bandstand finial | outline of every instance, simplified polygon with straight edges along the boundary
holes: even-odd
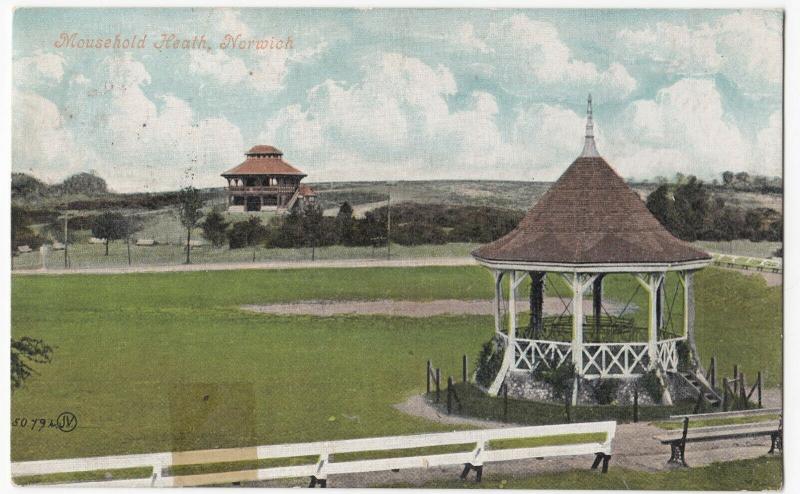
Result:
[[[580,157],[598,157],[600,156],[596,148],[594,138],[592,108],[592,98],[589,92],[587,104],[587,118],[584,147]]]

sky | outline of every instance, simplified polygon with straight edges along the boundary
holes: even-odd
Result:
[[[201,187],[226,185],[219,174],[243,161],[245,151],[255,144],[271,144],[284,151],[284,159],[309,175],[306,181],[472,179],[554,181],[579,154],[583,144],[587,93],[592,93],[598,151],[623,177],[640,180],[683,173],[711,181],[727,170],[782,176],[783,12],[772,10],[533,10],[443,9],[408,10],[320,9],[78,9],[24,8],[15,10],[12,54],[12,168],[54,183],[76,172],[94,171],[119,192],[172,190],[190,184]],[[146,37],[144,45],[113,47],[117,34],[121,41]],[[159,45],[165,35],[178,40],[178,48]],[[227,35],[246,43],[222,47]],[[99,39],[101,47],[85,47],[89,40]],[[268,40],[260,50],[248,41]],[[62,32],[73,36],[71,43],[62,43]],[[205,37],[204,47],[190,41]]]

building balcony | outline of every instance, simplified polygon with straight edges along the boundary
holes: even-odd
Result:
[[[296,186],[271,186],[230,186],[225,188],[228,193],[239,193],[259,195],[260,194],[292,194],[296,191]]]

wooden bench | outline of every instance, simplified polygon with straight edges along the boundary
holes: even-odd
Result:
[[[686,443],[691,442],[716,441],[730,439],[765,436],[771,436],[771,446],[768,453],[773,454],[777,448],[782,450],[783,434],[782,419],[776,420],[736,424],[689,428],[690,419],[717,419],[734,418],[764,415],[781,414],[781,409],[760,409],[753,410],[672,416],[671,420],[682,420],[683,424],[682,430],[677,430],[654,436],[662,444],[669,444],[671,448],[671,456],[667,463],[688,466],[685,457]]]
[[[105,480],[82,482],[88,486],[196,486],[303,477],[310,477],[310,487],[327,487],[327,475],[423,468],[451,465],[465,465],[460,478],[465,479],[471,470],[476,472],[476,480],[480,483],[484,463],[513,460],[584,455],[595,455],[591,469],[597,469],[602,461],[602,473],[607,472],[617,422],[602,422],[476,430],[397,436],[209,450],[103,457],[17,462],[11,464],[12,477],[44,475],[72,472],[101,472],[123,468],[148,467],[152,472],[150,477],[130,480]],[[272,464],[245,470],[187,474],[163,473],[177,466],[213,464],[247,461],[251,463],[266,460]],[[581,441],[569,442],[562,436],[585,434]],[[542,440],[553,436],[559,436],[559,441]],[[303,460],[299,463],[293,462],[275,463],[292,459]]]

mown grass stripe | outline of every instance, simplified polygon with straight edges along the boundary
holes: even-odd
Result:
[[[13,477],[13,482],[18,485],[53,484],[63,483],[120,480],[149,478],[153,473],[152,467],[134,467],[132,468],[71,472],[36,475]]]
[[[341,462],[361,460],[382,459],[421,456],[425,456],[472,451],[476,448],[476,443],[459,444],[424,447],[389,450],[364,451],[344,453],[338,453],[333,456],[332,462]]]
[[[716,426],[745,424],[766,422],[780,419],[779,415],[775,414],[769,414],[767,415],[736,417],[720,418],[698,419],[689,421],[689,429],[694,428]],[[659,422],[654,422],[653,425],[662,429],[669,430],[673,430],[682,429],[683,425],[683,421],[661,421]]]
[[[608,435],[604,432],[594,432],[592,433],[581,433],[554,435],[539,437],[503,439],[492,440],[488,442],[487,447],[492,450],[530,448],[548,446],[554,446],[574,444],[595,443],[604,443]]]

